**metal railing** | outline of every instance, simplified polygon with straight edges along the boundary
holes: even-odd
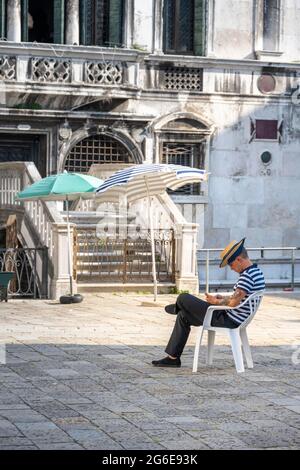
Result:
[[[42,247],[40,248],[16,248],[0,249],[0,272],[12,272],[15,274],[13,280],[11,280],[8,288],[8,294],[13,297],[27,297],[35,299],[40,298],[48,298],[48,247]],[[40,280],[37,271],[38,258],[42,259],[42,276]]]
[[[298,262],[300,265],[300,256],[296,258],[296,252],[300,251],[300,247],[258,247],[256,248],[247,248],[250,257],[253,262],[258,262],[265,265],[270,264],[276,265],[285,264],[290,264],[290,279],[285,278],[276,283],[276,287],[285,287],[289,286],[292,291],[297,283],[295,277],[295,267]],[[222,252],[224,248],[209,248],[205,249],[197,249],[197,255],[205,254],[205,257],[202,259],[197,256],[198,267],[205,265],[205,290],[208,293],[211,284],[210,277],[210,269],[211,265],[218,265],[220,262],[220,257],[215,257],[212,259],[210,255],[214,253],[218,254]],[[283,252],[288,254],[286,256],[274,257],[265,257],[266,252]],[[271,279],[266,278],[266,285],[267,287],[274,284]],[[250,255],[256,253],[255,258]],[[202,287],[204,284],[198,283]],[[258,252],[260,256],[256,256]]]
[[[143,283],[152,282],[152,264],[150,238],[149,230],[140,230],[138,236],[125,238],[114,236],[102,237],[98,237],[96,229],[76,229],[76,240],[77,246],[74,265],[75,269],[75,274],[78,282],[105,282],[128,283]],[[160,282],[175,282],[175,242],[173,230],[155,230],[155,250],[157,278]]]

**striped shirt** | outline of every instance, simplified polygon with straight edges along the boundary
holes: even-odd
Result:
[[[242,302],[244,302],[249,296],[255,292],[265,289],[265,282],[263,273],[259,267],[255,264],[253,264],[244,270],[241,274],[233,289],[234,291],[238,288],[246,292],[247,295],[243,298]],[[236,323],[240,325],[244,321],[245,321],[250,314],[251,313],[249,304],[247,304],[242,307],[226,311],[227,315]]]

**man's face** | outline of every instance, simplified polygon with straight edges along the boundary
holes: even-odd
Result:
[[[241,267],[239,259],[239,257],[236,258],[236,259],[229,264],[230,269],[238,273],[241,271]]]

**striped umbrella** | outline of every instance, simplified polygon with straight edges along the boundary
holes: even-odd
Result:
[[[163,194],[168,189],[174,190],[187,184],[195,183],[205,181],[208,175],[206,171],[186,166],[167,164],[142,164],[118,171],[112,175],[101,185],[96,189],[96,198],[100,198],[102,202],[120,202],[123,197],[128,203],[148,196],[148,202],[150,227],[152,262],[152,270],[154,285],[154,299],[156,302],[157,296],[157,283],[155,257],[155,246],[153,224],[153,216],[152,211],[151,196],[157,196]]]
[[[168,189],[174,190],[187,184],[200,182],[207,179],[207,171],[186,166],[167,164],[142,164],[118,171],[109,177],[96,191],[96,197],[101,195],[101,201],[118,202],[123,195],[130,202],[148,196],[156,196],[163,193]]]

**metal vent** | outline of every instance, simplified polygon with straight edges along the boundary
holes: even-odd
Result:
[[[198,91],[202,91],[203,87],[203,70],[198,68],[178,67],[169,67],[164,70],[163,77],[163,88],[171,90],[183,90]]]

